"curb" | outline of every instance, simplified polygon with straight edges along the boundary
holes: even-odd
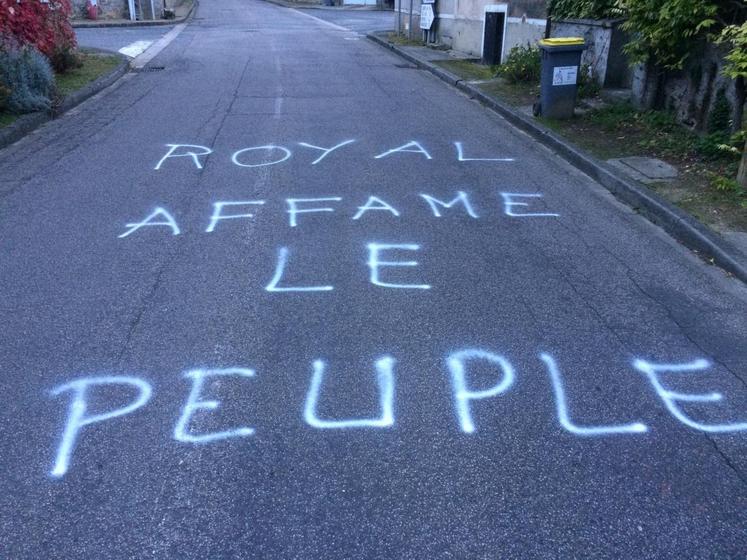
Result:
[[[40,126],[50,121],[71,109],[96,94],[112,85],[129,71],[130,62],[124,55],[98,49],[95,51],[110,54],[116,54],[122,58],[118,66],[107,74],[98,78],[84,87],[70,94],[57,106],[53,106],[49,112],[39,112],[23,115],[13,123],[4,128],[0,129],[0,150],[16,142]]]
[[[192,5],[187,14],[181,17],[168,20],[152,20],[130,21],[121,22],[93,21],[91,23],[85,22],[71,22],[72,27],[77,29],[94,28],[134,27],[144,27],[159,26],[176,25],[185,22],[192,14],[198,2],[193,1]]]
[[[554,151],[575,167],[603,186],[617,198],[660,227],[676,240],[706,259],[717,265],[747,284],[747,263],[742,263],[738,251],[727,241],[683,211],[657,196],[643,185],[619,176],[606,164],[597,160],[563,138],[512,107],[486,94],[457,76],[429,62],[413,56],[373,33],[367,33],[367,38],[373,42],[388,49],[417,66],[430,72],[442,80],[459,89],[505,118],[510,124],[524,132]]]

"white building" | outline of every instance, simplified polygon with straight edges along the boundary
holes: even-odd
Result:
[[[486,52],[499,54],[502,62],[512,47],[529,43],[534,44],[544,36],[546,23],[545,15],[547,0],[509,0],[500,4],[492,0],[436,0],[434,6],[436,17],[428,39],[443,44],[477,58],[482,58]],[[419,27],[421,4],[421,0],[396,0],[395,11],[400,9],[400,31],[407,33],[410,20],[410,6],[412,5],[412,15],[413,37],[422,38],[422,32]]]

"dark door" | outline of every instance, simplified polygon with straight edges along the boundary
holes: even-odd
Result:
[[[500,64],[502,54],[502,50],[506,12],[486,12],[485,17],[484,42],[482,58],[483,64],[492,65],[496,65]]]

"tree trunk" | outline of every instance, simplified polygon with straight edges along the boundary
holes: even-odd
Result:
[[[732,132],[739,132],[742,128],[743,114],[743,110],[747,95],[747,85],[743,76],[738,76],[735,81],[735,98],[736,96],[732,125]]]
[[[648,110],[654,108],[659,82],[659,73],[654,63],[650,59],[646,62],[636,66],[633,72],[632,99],[635,106],[639,109]]]
[[[740,164],[737,176],[737,181],[743,188],[747,189],[747,141],[744,147]]]

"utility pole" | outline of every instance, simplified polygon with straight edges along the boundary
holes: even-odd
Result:
[[[395,5],[397,12],[396,24],[397,26],[396,30],[397,36],[401,36],[401,0],[395,0]]]
[[[409,13],[408,34],[408,39],[412,40],[412,27],[413,5],[413,0],[409,0]]]

